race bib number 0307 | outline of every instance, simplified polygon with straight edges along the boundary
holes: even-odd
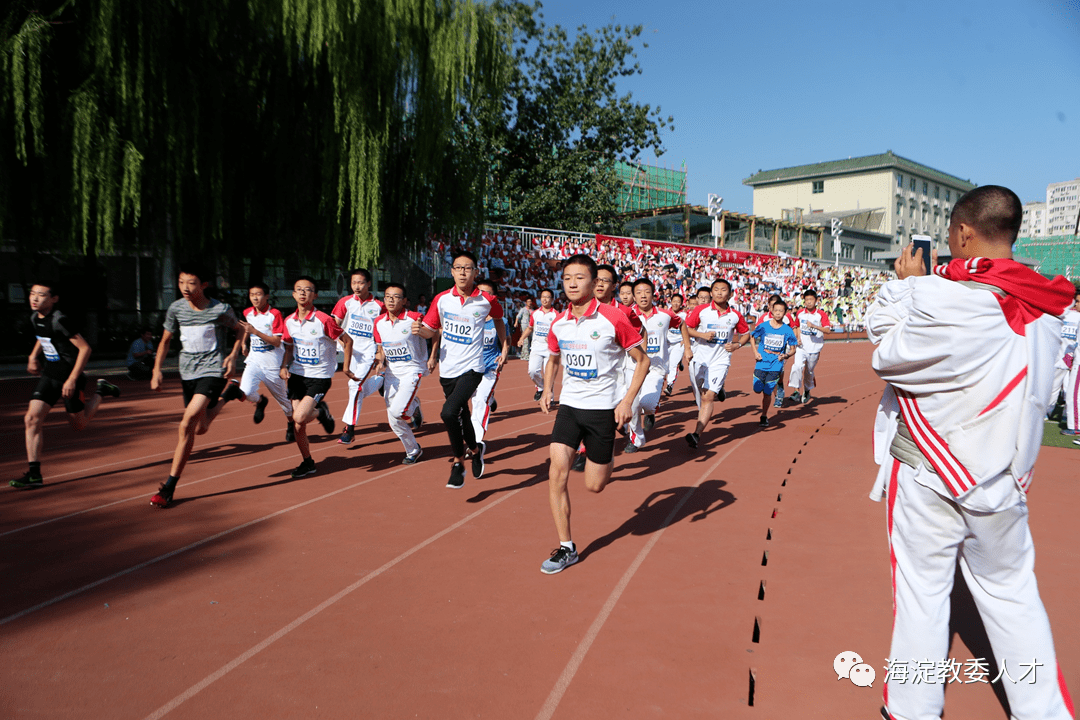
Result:
[[[563,361],[567,367],[567,371],[570,376],[585,379],[595,379],[597,376],[597,367],[594,356],[591,352],[571,351],[563,351]]]

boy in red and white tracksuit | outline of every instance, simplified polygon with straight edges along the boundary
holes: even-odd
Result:
[[[650,367],[641,388],[635,396],[631,417],[627,427],[629,439],[625,452],[634,453],[644,446],[646,432],[652,427],[655,412],[660,400],[668,370],[667,366],[669,331],[674,330],[681,334],[683,321],[668,309],[654,307],[655,289],[653,284],[648,278],[641,278],[634,283],[635,312],[646,331],[646,352]]]
[[[371,294],[372,280],[370,272],[365,269],[356,269],[351,272],[350,283],[353,293],[338,300],[331,313],[336,322],[352,338],[352,352],[348,361],[348,368],[357,379],[349,381],[348,399],[342,418],[345,428],[338,442],[345,444],[352,443],[363,399],[381,389],[383,377],[370,371],[374,365],[376,348],[373,336],[373,326],[375,319],[385,311],[383,304]]]
[[[793,402],[808,402],[811,392],[816,386],[815,370],[824,344],[824,334],[832,327],[827,313],[817,307],[817,293],[811,289],[803,293],[803,306],[796,314],[796,326],[800,340],[799,346],[796,350],[789,376],[788,386],[792,389],[790,396]]]
[[[1053,409],[1060,393],[1065,392],[1065,413],[1067,428],[1061,433],[1067,435],[1080,435],[1080,362],[1077,362],[1077,338],[1080,325],[1080,290],[1075,294],[1075,303],[1071,309],[1064,314],[1061,332],[1061,343],[1054,369],[1054,380],[1050,396],[1049,409]]]
[[[1021,663],[1039,662],[1038,676],[1002,684],[1015,720],[1064,720],[1072,717],[1071,703],[1057,664],[1050,624],[1038,592],[1026,500],[1039,447],[1063,313],[1072,300],[1073,288],[1063,277],[1049,281],[1010,258],[1022,211],[1019,199],[1004,187],[984,186],[965,195],[955,206],[948,234],[953,261],[922,278],[922,251],[913,257],[906,250],[896,262],[898,279],[885,284],[867,314],[867,331],[876,348],[872,367],[888,383],[875,422],[875,456],[881,466],[871,499],[887,499],[887,521],[892,567],[894,616],[890,663],[946,660],[949,652],[950,599],[955,570],[959,566],[985,625],[995,658],[1014,678],[1022,674]],[[886,675],[883,689],[888,716],[896,720],[940,718],[944,708],[944,683],[915,683]],[[1008,212],[1007,219],[994,222],[995,213]]]
[[[374,321],[373,335],[376,346],[376,372],[383,372],[384,395],[390,427],[403,444],[407,454],[402,464],[414,464],[420,457],[422,451],[409,424],[419,410],[418,390],[421,380],[428,372],[428,350],[426,340],[412,333],[413,322],[422,321],[422,314],[405,310],[406,293],[404,287],[394,282],[384,286],[385,312]]]

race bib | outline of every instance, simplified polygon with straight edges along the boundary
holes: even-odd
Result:
[[[550,325],[547,323],[538,323],[535,327],[535,333],[536,337],[541,338],[546,338],[548,334]]]
[[[259,337],[252,335],[250,348],[251,352],[261,353],[273,351],[274,347]]]
[[[779,335],[765,335],[763,343],[764,349],[770,352],[779,354],[783,349],[785,345],[785,340],[783,336]]]
[[[394,362],[411,361],[412,357],[410,349],[407,344],[397,345],[389,345],[385,343],[383,345],[384,355],[387,362]]]
[[[1064,325],[1062,331],[1062,336],[1067,339],[1072,340],[1077,339],[1078,330],[1078,326]],[[44,342],[43,345],[44,348]]]
[[[348,325],[347,331],[351,336],[361,338],[373,338],[373,324],[369,318],[358,317],[354,315],[350,317]]]
[[[648,341],[646,351],[648,355],[654,355],[659,353],[661,349],[659,337],[655,338],[651,333],[648,337]]]
[[[707,331],[716,333],[715,338],[709,341],[710,343],[717,344],[725,344],[730,341],[731,333],[731,328],[718,324],[710,324],[705,327]]]
[[[47,361],[52,362],[58,362],[60,358],[59,354],[55,348],[50,338],[38,336],[37,339],[40,343],[43,352]]]
[[[301,365],[312,366],[319,364],[319,351],[317,343],[308,343],[297,340],[294,345],[296,362]]]
[[[203,324],[205,325],[185,326],[180,327],[181,340],[184,352],[191,353],[204,353],[211,352],[217,349],[217,333],[216,326],[211,324]]]
[[[598,375],[596,360],[591,350],[584,343],[569,343],[565,345],[561,344],[562,360],[570,376],[583,379],[595,379]],[[577,347],[567,347],[573,345]]]
[[[470,344],[472,341],[472,333],[470,324],[448,314],[444,317],[442,325],[442,333],[445,341],[459,344]]]

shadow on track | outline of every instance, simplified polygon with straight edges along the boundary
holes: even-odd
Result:
[[[707,480],[697,487],[679,486],[651,493],[635,510],[635,514],[614,530],[594,540],[579,553],[580,560],[585,560],[589,555],[606,547],[616,541],[629,535],[642,536],[651,534],[665,527],[664,523],[688,492],[692,492],[690,498],[680,507],[667,525],[673,525],[689,517],[694,522],[706,519],[712,514],[730,506],[736,501],[736,497],[724,488],[728,483],[721,480]]]

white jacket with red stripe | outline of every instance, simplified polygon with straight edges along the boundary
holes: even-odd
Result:
[[[868,336],[878,346],[873,355],[873,369],[889,384],[880,404],[874,433],[876,461],[884,466],[871,497],[878,500],[883,496],[890,450],[901,417],[917,447],[934,472],[920,472],[917,479],[926,486],[970,510],[992,512],[1004,509],[1024,500],[1038,453],[1060,336],[1062,307],[1053,314],[1018,306],[998,281],[982,278],[971,262],[953,261],[948,268],[960,263],[963,282],[934,275],[886,282],[869,310],[866,321]],[[1044,303],[1054,307],[1061,289],[1053,284]],[[1028,270],[1040,283],[1051,283]],[[1015,293],[1017,285],[1004,284]]]

